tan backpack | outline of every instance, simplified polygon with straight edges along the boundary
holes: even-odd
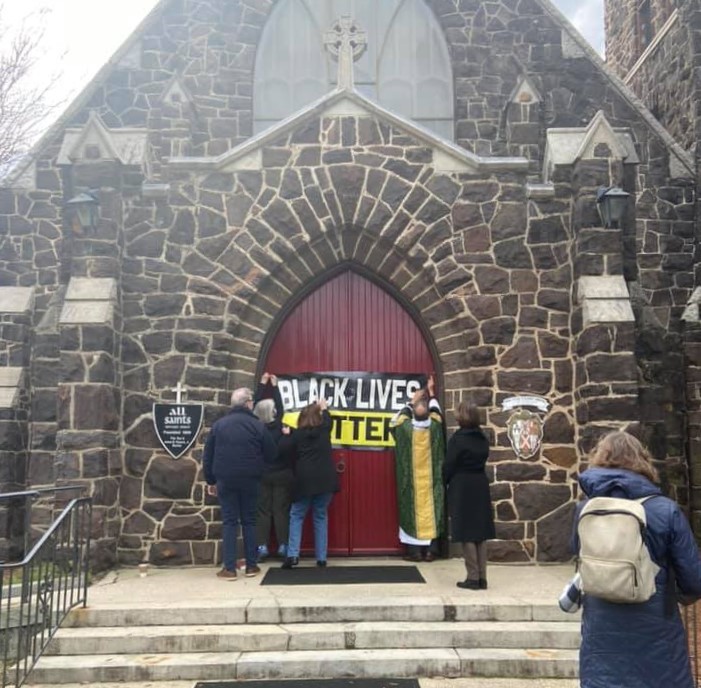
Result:
[[[635,500],[604,497],[596,497],[589,500],[582,509],[577,524],[577,531],[580,543],[578,568],[584,594],[617,603],[641,603],[650,599],[655,593],[655,578],[660,569],[652,560],[645,541],[647,522],[643,504],[649,497]]]

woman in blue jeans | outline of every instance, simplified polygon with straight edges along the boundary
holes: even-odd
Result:
[[[293,490],[293,502],[291,506],[287,557],[281,567],[289,570],[298,564],[303,524],[310,507],[312,508],[313,516],[316,562],[317,566],[324,567],[327,562],[328,523],[327,510],[335,492],[339,490],[338,478],[332,456],[331,438],[332,420],[328,412],[326,401],[322,400],[304,408],[300,414],[297,430],[292,435],[296,453],[295,479]]]

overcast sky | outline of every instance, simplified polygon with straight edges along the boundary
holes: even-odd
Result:
[[[0,0],[0,5],[4,5],[5,20],[11,23],[20,21],[23,16],[42,7],[52,8],[47,20],[47,28],[42,67],[47,74],[54,73],[58,67],[62,75],[56,82],[56,96],[63,100],[76,94],[109,58],[155,4],[159,0]],[[603,53],[603,0],[554,0],[554,4],[566,15],[599,52]]]

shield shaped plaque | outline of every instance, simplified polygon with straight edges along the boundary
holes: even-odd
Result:
[[[507,425],[507,433],[512,446],[516,454],[519,458],[526,459],[530,458],[536,454],[540,448],[541,443],[543,436],[543,424],[540,416],[524,409],[520,409],[509,418]]]
[[[156,434],[163,448],[175,459],[179,458],[190,449],[195,442],[200,431],[203,419],[203,404],[189,404],[177,403],[173,404],[153,403],[153,420]]]

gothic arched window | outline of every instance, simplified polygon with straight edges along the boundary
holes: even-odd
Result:
[[[323,50],[321,30],[308,10],[304,0],[284,0],[274,11],[261,39],[256,62],[254,96],[254,110],[255,132],[260,131],[292,114],[327,93],[329,80],[327,60],[319,58]]]
[[[336,84],[336,66],[323,47],[323,33],[341,16],[349,14],[368,35],[368,49],[355,66],[356,88],[366,96],[392,111],[425,126],[449,140],[454,138],[454,108],[452,68],[445,38],[432,12],[422,0],[279,0],[263,32],[256,60],[254,87],[254,124],[258,132],[294,113],[330,91]]]

